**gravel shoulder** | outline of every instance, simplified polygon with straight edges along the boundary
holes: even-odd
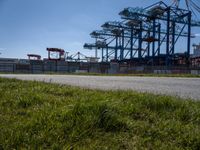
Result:
[[[132,90],[141,92],[145,92],[157,94],[160,94],[176,96],[183,98],[187,98],[196,100],[200,100],[200,78],[187,78],[165,77],[131,77],[121,76],[123,77],[117,76],[90,76],[68,75],[32,75],[16,74],[18,75],[12,74],[0,74],[0,77],[10,78],[14,78],[22,80],[31,80],[49,82],[69,85],[76,86],[93,89],[110,90]]]

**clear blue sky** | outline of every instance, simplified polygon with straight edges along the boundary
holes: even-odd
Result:
[[[144,7],[156,2],[156,0],[0,0],[0,53],[2,53],[1,57],[26,58],[26,53],[33,53],[40,54],[44,57],[47,57],[46,47],[53,47],[62,48],[68,51],[72,54],[79,51],[90,56],[95,54],[88,50],[83,49],[83,44],[86,42],[93,42],[89,35],[92,31],[96,29],[100,29],[100,25],[101,25],[106,21],[113,20],[120,20],[118,13],[124,8],[129,6],[134,7],[138,6],[140,7]],[[195,42],[200,42],[200,38],[197,38]],[[200,33],[198,28],[196,32]],[[164,2],[172,2],[167,0]]]

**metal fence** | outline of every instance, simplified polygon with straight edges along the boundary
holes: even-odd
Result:
[[[35,61],[29,61],[25,63],[21,62],[0,62],[0,72],[7,73],[30,73],[34,74],[51,73],[100,73],[117,74],[122,73],[120,74],[140,73],[146,73],[167,74],[196,74],[200,74],[200,67],[196,67],[174,66],[167,66],[169,67],[161,66],[131,66],[127,64],[120,64],[115,62],[107,63],[98,63],[76,62],[54,61],[45,60],[47,61],[39,61],[33,60]]]

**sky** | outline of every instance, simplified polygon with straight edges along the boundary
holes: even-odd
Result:
[[[94,40],[89,35],[92,31],[97,29],[101,29],[100,27],[104,22],[109,21],[121,20],[118,14],[120,11],[127,7],[143,7],[151,5],[153,3],[158,2],[155,0],[0,0],[0,57],[17,58],[27,58],[27,53],[40,54],[43,58],[47,58],[47,54],[46,47],[52,47],[61,48],[73,54],[79,51],[88,56],[94,56],[94,51],[83,49],[83,45],[88,42],[93,44]],[[199,37],[191,42],[200,43],[200,39]],[[200,33],[200,29],[194,29],[195,33]],[[165,2],[169,3],[170,0],[166,0]]]

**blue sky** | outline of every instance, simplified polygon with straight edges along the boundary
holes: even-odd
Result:
[[[100,29],[100,26],[105,22],[111,20],[120,20],[118,13],[124,8],[129,6],[134,7],[138,6],[140,7],[144,7],[156,2],[156,0],[0,0],[0,53],[2,53],[1,57],[22,58],[26,58],[27,53],[34,53],[42,55],[43,58],[47,56],[46,47],[53,47],[62,48],[69,52],[73,54],[79,51],[89,56],[94,55],[93,51],[83,49],[83,44],[86,42],[93,42],[89,35],[93,30]],[[200,42],[200,38],[196,38],[195,42]],[[200,29],[196,29],[195,32],[200,33]]]

